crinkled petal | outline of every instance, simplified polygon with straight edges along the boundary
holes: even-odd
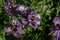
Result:
[[[18,38],[20,37],[20,33],[16,32],[14,32],[13,35]]]
[[[32,23],[30,23],[26,26],[33,28],[37,28],[39,26]]]
[[[22,24],[27,25],[28,21],[26,19],[22,18],[21,20]]]
[[[17,18],[13,19],[12,24],[13,25],[17,25],[21,23],[19,21]]]
[[[53,22],[55,25],[56,26],[58,24],[60,24],[60,17],[55,17],[53,20]]]
[[[23,12],[23,11],[28,9],[29,8],[23,5],[19,5],[16,10],[18,10],[22,12]]]
[[[5,32],[9,33],[13,32],[12,31],[11,27],[7,27],[6,29],[5,27]]]
[[[23,30],[18,28],[18,30],[14,32],[13,33],[14,36],[18,38],[22,35],[24,31]]]

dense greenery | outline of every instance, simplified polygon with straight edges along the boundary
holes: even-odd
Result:
[[[41,17],[40,22],[41,20],[41,23],[40,25],[37,29],[33,30],[35,29],[30,29],[29,27],[29,29],[24,27],[23,25],[23,29],[25,30],[25,34],[24,34],[19,38],[15,38],[15,37],[11,35],[7,36],[5,32],[4,31],[4,27],[7,27],[5,26],[10,25],[13,18],[17,18],[20,19],[21,17],[19,14],[11,16],[10,16],[4,11],[3,7],[4,3],[6,0],[0,0],[0,40],[53,40],[53,37],[50,35],[48,34],[50,33],[49,29],[53,23],[52,22],[53,18],[56,16],[60,16],[59,12],[60,14],[60,0],[11,0],[11,1],[21,5],[25,5],[29,7],[30,7],[30,8],[35,10],[35,12],[39,12],[39,13]]]

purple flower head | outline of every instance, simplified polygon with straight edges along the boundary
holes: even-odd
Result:
[[[54,40],[60,40],[60,17],[56,17],[53,19],[53,23],[54,23],[50,29],[51,30],[50,35],[52,34],[54,36]]]
[[[40,25],[40,15],[37,13],[33,13],[35,14],[29,14],[27,19],[24,19],[23,17],[22,22],[23,24],[28,26],[32,28],[37,28],[38,25]]]
[[[20,14],[24,16],[27,16],[31,10],[29,7],[23,5],[19,5],[16,9],[16,11]]]
[[[22,35],[20,34],[23,34],[24,30],[22,29],[22,25],[19,21],[18,19],[13,19],[12,24],[12,26],[7,28],[5,28],[5,30],[7,33],[11,33],[12,34],[16,37],[18,38]]]
[[[28,26],[35,28],[37,28],[38,25],[40,25],[40,15],[37,13],[32,14],[28,15],[28,22],[29,20]]]
[[[53,22],[56,27],[56,28],[60,28],[59,25],[60,27],[60,17],[55,17],[53,20]]]
[[[8,1],[8,2],[5,3],[4,6],[5,11],[9,14],[7,15],[12,15],[14,13],[17,6],[17,4],[13,3]]]

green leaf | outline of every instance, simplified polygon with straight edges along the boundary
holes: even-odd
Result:
[[[0,40],[5,40],[5,34],[4,30],[0,30]]]
[[[4,3],[4,0],[0,0],[0,9]]]

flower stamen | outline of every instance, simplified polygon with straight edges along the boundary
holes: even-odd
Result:
[[[28,11],[24,10],[23,13],[26,14],[27,12]]]
[[[34,15],[33,17],[32,15],[31,20],[34,21],[35,19]]]
[[[8,9],[11,10],[12,8],[12,6],[9,6]]]

